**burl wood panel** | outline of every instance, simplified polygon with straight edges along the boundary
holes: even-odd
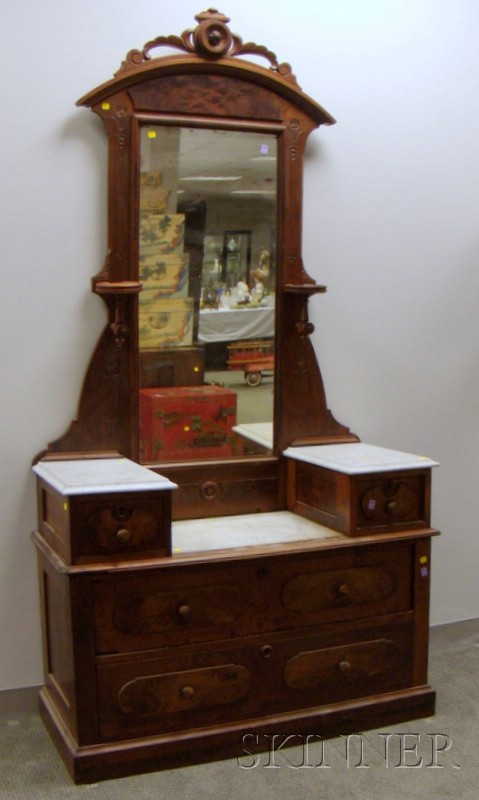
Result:
[[[207,114],[211,116],[258,120],[281,121],[283,114],[282,103],[274,94],[265,88],[222,75],[192,74],[186,76],[180,75],[157,78],[131,88],[129,92],[136,110],[166,113],[189,114],[203,116]]]

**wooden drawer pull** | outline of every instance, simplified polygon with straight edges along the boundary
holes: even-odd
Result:
[[[350,591],[348,584],[344,583],[337,587],[337,594],[342,597],[345,597],[349,595]]]
[[[348,660],[344,660],[340,662],[339,661],[338,667],[339,671],[343,674],[346,674],[350,672],[351,668],[351,664]]]
[[[125,528],[121,528],[117,531],[116,535],[117,541],[122,544],[124,544],[128,542],[130,538],[130,531]]]
[[[182,621],[186,621],[190,618],[191,614],[191,607],[186,604],[182,604],[178,607],[177,612],[178,616],[180,617]]]
[[[195,692],[194,687],[190,686],[183,686],[180,691],[180,694],[181,698],[186,699],[192,698]]]

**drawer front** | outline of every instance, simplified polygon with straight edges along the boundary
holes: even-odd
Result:
[[[143,494],[141,493],[103,495],[81,501],[72,499],[71,510],[72,549],[80,561],[89,556],[146,557],[153,555],[168,555],[171,551],[171,502],[169,492]]]
[[[430,473],[420,473],[406,476],[400,473],[381,480],[378,476],[372,479],[357,481],[355,502],[357,510],[357,530],[361,531],[370,528],[406,525],[427,525],[429,521],[429,512],[426,507],[428,494],[427,489],[427,478]]]
[[[363,476],[349,475],[306,463],[289,464],[291,487],[290,508],[297,513],[337,530],[349,536],[356,536],[370,532],[380,533],[411,528],[415,529],[428,527],[430,520],[430,469],[421,469],[371,474]]]
[[[281,597],[284,608],[303,614],[332,610],[361,607],[381,604],[381,610],[384,611],[396,604],[398,588],[396,576],[387,563],[320,572],[312,571],[296,575],[288,580],[282,588]]]
[[[94,580],[95,632],[98,653],[128,652],[210,641],[265,632],[281,631],[407,611],[412,607],[411,571],[412,549],[410,543],[400,545],[359,547],[332,554],[313,554],[309,557],[254,560],[250,562],[218,566],[204,564],[193,567],[170,566],[161,569],[138,571],[134,574],[113,574]]]
[[[410,686],[412,679],[412,629],[408,623],[355,631],[349,630],[334,636],[315,635],[293,638],[257,638],[244,645],[216,647],[208,652],[198,649],[153,660],[101,665],[97,667],[100,724],[100,735],[104,740],[165,733],[182,728],[195,728],[317,706],[378,694]]]
[[[95,635],[98,653],[125,652],[175,646],[192,642],[210,641],[232,636],[247,635],[261,607],[261,598],[258,594],[254,570],[220,568],[213,569],[208,565],[202,565],[197,568],[166,568],[161,570],[137,572],[133,575],[111,575],[106,579],[99,579],[94,583],[95,611]]]
[[[278,595],[284,621],[290,626],[317,625],[371,617],[407,611],[413,607],[412,576],[413,549],[409,543],[399,545],[362,547],[327,555],[285,563],[277,575]]]

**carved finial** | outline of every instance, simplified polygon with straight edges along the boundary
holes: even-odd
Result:
[[[116,75],[128,70],[141,66],[151,61],[150,51],[161,46],[167,46],[176,48],[188,53],[211,60],[216,60],[226,57],[252,55],[264,57],[269,61],[271,69],[293,83],[297,81],[292,73],[290,65],[286,63],[279,64],[275,54],[262,45],[258,45],[252,42],[244,43],[238,35],[231,32],[228,26],[230,19],[215,9],[211,8],[196,15],[195,19],[199,23],[195,29],[187,29],[179,36],[172,35],[159,37],[145,44],[143,50],[131,50],[122,64]]]
[[[195,19],[200,23],[192,33],[194,44],[198,52],[208,58],[208,56],[217,58],[223,56],[230,50],[233,40],[238,38],[229,31],[227,24],[230,19],[215,9],[210,9],[195,16]]]

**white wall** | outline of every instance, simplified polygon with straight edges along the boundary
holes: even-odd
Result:
[[[479,540],[475,527],[479,433],[478,389],[479,211],[479,4],[474,0],[330,0],[298,3],[282,0],[226,0],[221,10],[232,17],[231,27],[243,37],[271,47],[283,61],[291,62],[302,88],[338,119],[338,125],[314,133],[309,146],[305,187],[304,258],[307,271],[330,291],[312,301],[311,312],[329,403],[336,417],[369,442],[430,455],[443,464],[434,474],[434,524],[445,531],[434,543],[432,621],[437,623],[479,616],[476,580]],[[30,471],[31,458],[49,441],[61,435],[73,417],[86,364],[104,321],[103,304],[89,292],[90,277],[102,266],[105,250],[105,138],[99,122],[91,112],[73,107],[76,99],[111,76],[127,51],[162,33],[178,33],[194,25],[194,14],[203,10],[197,0],[165,5],[155,0],[46,0],[2,2],[3,56],[1,151],[1,356],[2,362],[0,480],[2,523],[0,534],[0,690],[41,683],[41,664],[35,555],[29,535],[35,524],[34,484]]]

